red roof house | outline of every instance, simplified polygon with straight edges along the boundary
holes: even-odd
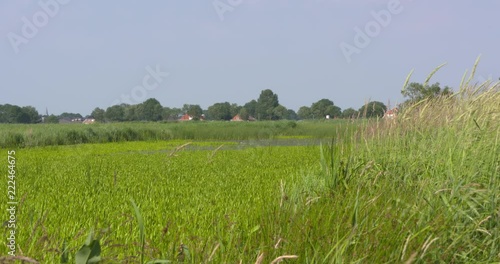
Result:
[[[238,114],[234,116],[230,121],[244,121],[240,116],[239,114]]]
[[[387,110],[384,114],[383,118],[389,119],[393,119],[396,118],[398,112],[398,108],[394,108],[394,109]]]
[[[187,114],[184,114],[183,116],[178,119],[178,121],[186,121],[197,120],[204,121],[205,119],[205,115],[203,114],[198,118],[200,119],[194,119],[194,117]]]
[[[187,114],[184,114],[183,116],[179,118],[179,121],[189,121],[193,119],[193,117]]]

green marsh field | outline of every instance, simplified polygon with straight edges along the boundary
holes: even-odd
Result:
[[[464,91],[451,97],[423,101],[405,110],[395,120],[335,120],[327,122],[240,122],[133,123],[80,125],[0,125],[0,143],[5,176],[8,170],[8,151],[15,150],[15,250],[17,259],[42,263],[76,263],[87,253],[87,264],[93,256],[102,263],[284,263],[492,263],[500,261],[500,98],[498,85],[487,88]],[[3,262],[11,259],[9,244],[8,178],[4,176],[2,208],[4,223],[3,242],[0,247]]]

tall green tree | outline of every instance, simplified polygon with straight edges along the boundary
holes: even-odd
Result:
[[[16,105],[7,104],[3,105],[0,105],[0,123],[35,123],[39,121],[39,115],[35,108],[30,106],[21,107]]]
[[[59,118],[56,116],[52,114],[50,115],[45,117],[44,123],[50,123],[55,124],[59,123]]]
[[[328,99],[322,99],[312,104],[311,109],[314,118],[325,118],[328,114],[331,118],[336,117],[340,117],[341,113],[341,109],[338,107],[334,105],[333,101],[332,101]]]
[[[240,118],[244,120],[248,120],[250,116],[248,110],[244,107],[242,108],[241,108],[238,114],[239,114]]]
[[[37,123],[41,121],[40,116],[38,112],[34,107],[30,106],[25,106],[23,107],[22,108],[22,112],[24,112],[26,116],[26,119],[27,123]]]
[[[341,117],[344,118],[357,118],[358,116],[358,111],[354,110],[356,109],[350,108],[348,108],[344,110],[343,109]]]
[[[124,120],[127,121],[136,121],[141,119],[138,115],[139,110],[140,110],[138,106],[140,105],[133,105],[123,104],[121,105],[124,109]]]
[[[26,124],[30,123],[30,117],[22,108],[18,106],[13,106],[15,107],[11,108],[13,110],[12,115],[14,123],[21,123]]]
[[[159,101],[153,98],[149,98],[139,106],[141,109],[141,120],[152,121],[158,121],[162,119],[162,116],[163,108]]]
[[[242,106],[237,105],[239,104],[234,103],[230,105],[230,113],[231,117],[232,117],[238,114],[239,112],[242,108]]]
[[[163,112],[162,116],[163,120],[172,120],[170,121],[176,120],[178,119],[181,114],[182,116],[182,109],[178,108],[173,108],[165,107],[164,109],[163,107]]]
[[[268,89],[262,91],[257,101],[256,110],[257,118],[260,120],[272,120],[274,117],[274,109],[279,105],[278,96],[278,95],[273,93],[272,90]]]
[[[303,107],[300,107],[297,113],[299,119],[305,120],[308,119],[313,119],[313,115],[310,107],[305,106],[301,106]]]
[[[274,120],[276,120],[287,119],[288,109],[285,107],[281,105],[279,105],[273,109],[272,118]]]
[[[223,103],[216,103],[208,108],[207,111],[208,118],[212,120],[230,120],[233,116],[231,112],[231,105],[228,101]]]
[[[414,82],[412,82],[406,87],[401,92],[404,97],[408,98],[407,102],[417,102],[429,98],[434,98],[440,96],[450,96],[453,92],[451,88],[447,86],[441,89],[439,82],[435,83],[431,85],[426,85]]]
[[[189,110],[189,109],[191,106],[191,104],[183,104],[183,105],[182,109],[181,109],[184,114],[186,114]]]
[[[338,118],[340,117],[342,112],[340,107],[333,105],[331,105],[327,107],[325,112],[325,116],[328,115],[331,117],[329,118]]]
[[[248,115],[254,117],[254,119],[257,115],[256,108],[257,110],[257,101],[255,100],[251,100],[251,101],[247,103],[243,106],[247,111]]]
[[[294,110],[290,109],[288,109],[287,112],[286,119],[291,120],[296,120],[298,119],[298,115],[297,114]]]
[[[74,113],[64,112],[58,116],[60,117],[58,118],[65,118],[72,119],[83,118],[81,114],[77,113]]]
[[[371,118],[374,117],[383,117],[384,114],[387,109],[386,105],[381,102],[375,101],[368,103],[364,105],[358,110],[361,117]]]
[[[183,111],[192,117],[193,117],[194,120],[199,120],[203,112],[202,108],[198,105],[186,104],[184,104],[183,109]]]
[[[108,121],[119,122],[124,121],[124,107],[120,105],[113,105],[115,106],[108,107],[106,110],[105,115],[105,119]]]
[[[97,107],[92,111],[91,116],[93,118],[97,121],[100,122],[104,122],[105,120],[105,110]]]

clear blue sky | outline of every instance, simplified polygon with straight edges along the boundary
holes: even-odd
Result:
[[[469,1],[393,0],[267,0],[173,1],[114,1],[40,0],[49,7],[42,7],[38,1],[20,0],[1,0],[0,5],[0,104],[32,105],[42,114],[48,108],[50,113],[75,112],[86,116],[96,107],[106,108],[114,103],[124,101],[122,95],[129,96],[132,103],[141,103],[137,99],[157,98],[163,106],[180,107],[185,103],[200,104],[204,109],[217,102],[245,103],[258,97],[261,90],[270,89],[277,93],[281,104],[295,110],[323,98],[328,98],[343,109],[350,107],[358,108],[368,99],[395,104],[402,101],[400,89],[410,69],[416,69],[412,80],[421,82],[434,67],[447,61],[448,65],[438,72],[432,80],[456,89],[465,70],[471,68],[477,56],[482,55],[476,81],[500,77],[500,32],[498,20],[500,0]],[[359,31],[370,34],[368,41],[357,45],[354,41]],[[358,50],[350,55],[350,63],[341,48],[343,43]],[[147,66],[169,74],[149,76]],[[157,80],[161,81],[158,86],[147,89],[140,86],[145,78],[148,84],[155,85]],[[380,14],[378,22],[373,12]]]

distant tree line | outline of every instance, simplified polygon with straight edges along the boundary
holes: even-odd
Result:
[[[310,107],[306,106],[301,107],[298,112],[287,108],[279,103],[278,95],[271,90],[267,89],[262,91],[257,99],[254,99],[242,105],[228,102],[221,102],[215,103],[204,110],[198,105],[188,104],[184,104],[182,108],[175,108],[163,107],[158,100],[151,98],[142,103],[134,105],[127,104],[123,104],[111,106],[106,109],[95,108],[90,115],[98,121],[103,122],[140,121],[160,121],[177,120],[184,114],[191,116],[193,120],[205,119],[208,120],[231,120],[234,116],[239,115],[240,119],[247,120],[251,119],[260,120],[288,120],[311,119],[340,118],[379,117],[383,116],[386,110],[386,106],[380,102],[371,102],[356,110],[352,108],[348,108],[343,111],[329,99],[322,99],[312,104]]]
[[[30,106],[21,107],[16,105],[4,104],[6,105],[0,105],[0,123],[23,123],[27,124],[32,123],[36,123],[41,121],[40,116],[38,112],[34,107]]]
[[[287,108],[279,103],[278,95],[268,88],[262,91],[257,99],[252,100],[242,105],[226,102],[218,102],[205,109],[196,104],[184,104],[182,108],[163,107],[158,100],[151,98],[139,104],[123,104],[111,106],[105,109],[95,108],[89,117],[101,122],[150,121],[172,121],[177,120],[183,115],[187,114],[194,120],[204,119],[209,120],[231,120],[234,116],[239,115],[240,119],[247,120],[251,119],[260,120],[300,120],[333,118],[365,118],[382,117],[387,110],[387,106],[383,102],[373,101],[365,104],[358,109],[348,108],[343,110],[328,99],[324,98],[307,106],[301,106],[297,112]],[[62,119],[68,120],[83,119],[82,115],[75,113],[63,113],[59,115],[40,115],[34,107],[30,106],[21,107],[14,105],[6,104],[0,106],[0,123],[36,123],[40,122],[51,123],[58,123]],[[416,83],[410,83],[402,92],[403,96],[408,99],[402,104],[405,105],[428,98],[451,95],[453,90],[447,86],[441,88],[439,82],[431,85]]]

